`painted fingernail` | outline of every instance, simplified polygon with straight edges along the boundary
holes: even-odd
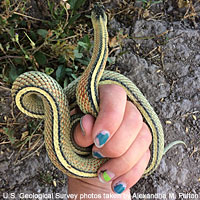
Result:
[[[94,158],[104,158],[104,156],[99,152],[95,151],[93,152],[92,153],[92,154]]]
[[[107,170],[103,171],[101,171],[98,176],[98,177],[100,181],[100,182],[104,183],[108,182],[113,178],[115,177],[115,174]]]
[[[83,136],[87,135],[85,133],[85,131],[83,127],[82,121],[84,116],[82,116],[80,120],[80,126],[82,134]]]
[[[118,194],[121,194],[126,188],[126,184],[120,181],[121,182],[116,183],[113,188],[114,192]]]
[[[105,131],[101,131],[96,137],[94,141],[95,145],[99,148],[101,148],[107,141],[110,135],[110,133],[109,132],[104,130]]]

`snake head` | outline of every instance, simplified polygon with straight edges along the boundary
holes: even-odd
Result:
[[[93,8],[91,16],[92,20],[94,20],[98,21],[102,19],[103,21],[107,22],[107,17],[106,15],[104,6],[102,4],[96,3],[95,5],[94,3],[94,8]]]

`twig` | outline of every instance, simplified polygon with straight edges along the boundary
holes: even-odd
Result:
[[[7,90],[7,91],[11,91],[11,89],[9,88],[5,88],[7,87],[0,86],[0,89]]]
[[[160,37],[168,33],[170,31],[168,30],[164,31],[164,32],[154,36],[148,36],[144,37],[146,36],[142,37],[129,37],[132,39],[144,39],[142,40],[148,39],[152,39]]]
[[[34,20],[38,21],[47,22],[49,21],[45,20],[44,20],[36,18],[31,16],[25,15],[21,13],[15,11],[14,13],[13,11],[14,14],[24,17]]]
[[[22,56],[2,56],[1,58],[0,56],[0,60],[2,60],[10,58],[25,58]]]
[[[44,145],[44,140],[43,143],[34,151],[26,156],[25,156],[21,159],[19,160],[22,161],[27,158],[31,156],[40,150]]]

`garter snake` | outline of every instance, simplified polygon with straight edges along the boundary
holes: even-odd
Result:
[[[163,155],[164,147],[164,136],[162,126],[158,117],[149,103],[136,86],[126,77],[116,72],[108,71],[104,70],[108,55],[108,44],[107,21],[107,17],[102,6],[97,4],[95,5],[91,15],[92,22],[94,30],[94,46],[91,60],[81,77],[80,77],[63,90],[59,84],[52,78],[44,73],[32,71],[22,74],[14,81],[12,88],[12,96],[15,101],[18,108],[24,113],[35,118],[44,118],[44,139],[48,155],[54,165],[64,173],[74,177],[96,177],[98,168],[107,160],[94,158],[90,155],[86,156],[79,155],[78,151],[82,149],[77,147],[72,140],[71,130],[74,123],[70,118],[70,113],[69,104],[76,102],[84,114],[85,113],[89,113],[96,117],[98,115],[99,109],[98,84],[117,84],[124,88],[129,98],[137,107],[150,128],[153,138],[151,146],[151,159],[144,175],[147,175],[154,171],[158,166]]]

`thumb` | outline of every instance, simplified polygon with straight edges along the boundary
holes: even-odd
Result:
[[[92,130],[94,125],[95,119],[92,115],[88,114],[86,114],[81,118],[80,122],[76,127],[74,131],[74,139],[77,144],[78,145],[82,147],[87,147],[93,144]]]

